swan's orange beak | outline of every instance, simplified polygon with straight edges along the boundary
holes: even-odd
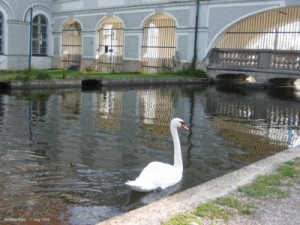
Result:
[[[181,123],[181,128],[186,129],[184,130],[189,130],[189,128],[184,124],[186,123]]]

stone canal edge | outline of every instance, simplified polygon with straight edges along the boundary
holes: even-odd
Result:
[[[88,78],[84,79],[55,79],[33,80],[24,81],[20,80],[0,80],[0,89],[5,90],[21,90],[26,89],[28,90],[46,88],[99,88],[105,86],[120,86],[143,85],[157,85],[180,84],[202,84],[209,83],[209,80],[205,78],[117,78],[107,79],[109,78],[101,79],[103,78],[95,79]]]
[[[148,225],[158,225],[165,221],[168,221],[173,216],[177,214],[193,211],[198,205],[224,196],[236,190],[240,187],[250,183],[260,175],[268,174],[273,172],[281,165],[296,158],[300,157],[300,146],[289,149],[249,165],[238,170],[227,174],[197,186],[145,206],[108,220],[99,223],[96,225],[141,225],[139,224]]]

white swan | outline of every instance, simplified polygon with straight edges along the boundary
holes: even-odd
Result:
[[[182,178],[183,166],[181,151],[180,142],[178,134],[177,128],[182,128],[188,130],[190,129],[185,125],[183,120],[178,118],[174,118],[170,123],[170,128],[173,140],[174,148],[174,165],[172,165],[160,162],[152,162],[147,165],[136,179],[132,181],[127,181],[125,184],[132,188],[134,191],[145,192],[160,189],[164,189],[168,187],[172,186],[179,182]]]

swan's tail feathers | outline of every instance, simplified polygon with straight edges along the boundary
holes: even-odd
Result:
[[[131,188],[133,190],[139,192],[147,192],[152,190],[152,188],[146,187],[139,182],[138,183],[135,179],[134,181],[127,181],[125,184]]]

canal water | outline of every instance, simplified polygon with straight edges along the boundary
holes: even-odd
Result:
[[[15,91],[0,93],[0,221],[6,223],[23,222],[39,222],[39,224],[61,224],[84,225],[96,223],[197,185],[299,144],[300,93],[285,89],[267,90],[251,90],[238,87],[225,88],[216,86],[170,86],[144,87],[140,86],[86,91],[80,89]],[[157,192],[142,194],[133,192],[123,184],[129,179],[134,179],[150,161],[160,161],[172,164],[173,154],[172,140],[169,129],[169,122],[174,117],[180,117],[186,121],[191,131],[179,131],[182,148],[184,167],[183,180],[176,186]]]

